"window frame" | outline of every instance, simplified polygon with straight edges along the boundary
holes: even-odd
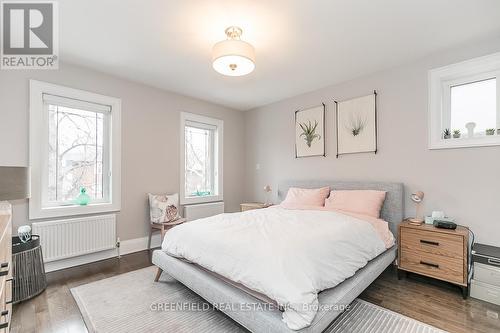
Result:
[[[110,164],[111,154],[110,149],[105,149],[104,147],[109,147],[111,126],[110,122],[111,114],[111,106],[104,106],[100,107],[100,104],[90,103],[86,101],[75,100],[64,97],[51,95],[43,92],[43,109],[44,116],[49,114],[48,103],[46,103],[45,95],[48,95],[47,101],[51,101],[55,104],[61,106],[99,113],[103,115],[103,172],[110,170],[111,162]],[[110,178],[103,175],[103,198],[98,200],[94,199],[93,198],[92,203],[97,204],[109,203],[111,199],[110,182]],[[56,201],[50,202],[47,197],[47,193],[43,191],[41,193],[41,206],[45,208],[67,206],[71,204],[65,201],[55,202]],[[49,154],[43,154],[42,169],[42,175],[48,175],[48,160]],[[48,181],[48,177],[41,177],[42,189],[49,187]],[[49,145],[47,136],[44,136],[42,146],[46,147]]]
[[[440,149],[491,146],[500,145],[500,135],[484,136],[472,137],[474,138],[463,137],[459,139],[444,139],[442,136],[442,130],[447,127],[443,125],[451,120],[451,87],[476,82],[488,79],[496,78],[496,92],[497,104],[496,102],[497,120],[496,129],[500,129],[500,53],[493,54],[438,68],[430,70],[428,75],[429,95],[428,117],[429,125],[428,141],[429,149]]]
[[[121,100],[116,98],[35,80],[30,80],[30,149],[31,185],[31,197],[29,201],[29,219],[35,219],[72,216],[117,211],[121,210]],[[108,150],[106,161],[109,166],[109,185],[105,188],[109,190],[108,196],[109,200],[93,202],[85,206],[73,204],[66,204],[50,206],[44,206],[47,195],[43,191],[48,187],[47,171],[48,151],[47,147],[48,143],[48,110],[45,106],[44,99],[44,94],[70,99],[83,103],[87,102],[109,106],[111,111],[105,118],[109,122],[109,126],[103,125],[103,129],[106,134],[103,144],[105,148],[108,141]]]
[[[184,205],[223,201],[223,122],[222,120],[186,112],[181,112],[180,115],[180,190],[179,192],[180,204]],[[214,191],[218,194],[214,195],[194,197],[186,196],[185,189],[185,127],[189,122],[194,123],[203,124],[216,127],[216,129],[213,140],[215,153],[211,155],[214,163],[214,174],[211,176],[214,177]]]

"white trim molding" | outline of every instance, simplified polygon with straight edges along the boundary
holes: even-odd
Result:
[[[450,127],[451,108],[450,95],[451,87],[484,80],[496,78],[497,82],[496,87],[497,91],[496,95],[497,99],[497,120],[496,129],[500,129],[500,53],[493,54],[430,70],[428,74],[429,103],[428,108],[428,131],[429,149],[463,148],[468,147],[491,146],[500,145],[500,135],[466,137],[464,136],[458,139],[444,139],[442,134],[444,129]]]
[[[30,147],[29,152],[31,172],[31,197],[29,201],[29,219],[35,219],[70,216],[118,211],[121,209],[121,100],[116,98],[85,91],[34,80],[30,80]],[[44,205],[44,190],[46,183],[47,158],[46,154],[48,143],[47,144],[48,115],[44,107],[44,98],[49,94],[51,98],[60,99],[62,104],[66,100],[73,100],[80,105],[93,105],[96,112],[109,112],[109,130],[104,140],[107,140],[109,149],[108,157],[106,161],[110,165],[107,169],[110,173],[106,180],[107,185],[105,191],[108,190],[105,201],[92,203],[86,206],[72,205],[60,205],[50,206]]]
[[[180,195],[180,203],[183,205],[221,201],[223,201],[223,120],[221,120],[187,112],[181,112],[180,115]],[[214,149],[213,153],[214,161],[214,189],[215,195],[192,197],[187,197],[185,191],[185,125],[189,122],[194,122],[200,124],[200,126],[206,126],[215,127]]]

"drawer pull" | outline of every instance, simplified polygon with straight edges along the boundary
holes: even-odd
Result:
[[[500,260],[489,258],[488,259],[488,263],[492,265],[499,266],[500,266]]]
[[[439,265],[438,264],[430,263],[424,261],[420,261],[420,264],[436,268],[439,268]]]
[[[421,243],[430,245],[439,246],[439,242],[430,241],[426,240],[420,240],[420,244]]]
[[[0,329],[3,329],[9,327],[9,321],[7,320],[6,322],[2,323],[0,323]],[[3,317],[8,315],[9,314],[9,310],[5,310],[0,313],[0,317]]]
[[[0,276],[4,276],[9,274],[9,263],[8,262],[0,264]]]

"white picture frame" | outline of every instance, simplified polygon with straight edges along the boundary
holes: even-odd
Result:
[[[340,102],[336,102],[336,121],[337,143],[337,158],[341,155],[347,154],[364,153],[377,153],[377,129],[376,98],[377,94],[375,90],[373,94],[355,98]]]
[[[323,103],[320,105],[301,110],[297,110],[295,113],[295,158],[321,156],[325,157],[325,104]]]

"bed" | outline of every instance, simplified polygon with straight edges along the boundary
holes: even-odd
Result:
[[[210,303],[219,305],[220,310],[252,332],[321,332],[326,329],[343,310],[345,306],[349,304],[385,270],[396,258],[396,246],[392,246],[370,261],[352,276],[333,288],[322,291],[318,294],[319,308],[311,324],[305,328],[295,331],[290,329],[282,320],[282,312],[276,307],[270,307],[268,303],[245,290],[209,272],[197,265],[175,258],[160,250],[154,251],[152,260],[154,264],[198,294]],[[322,186],[327,186],[340,190],[365,189],[386,191],[387,193],[381,212],[381,217],[389,223],[389,227],[393,234],[397,236],[397,227],[403,218],[403,185],[399,183],[375,182],[316,181],[290,181],[279,184],[278,196],[281,201],[290,187],[314,188]],[[231,306],[235,304],[253,304],[252,308],[239,309]]]

